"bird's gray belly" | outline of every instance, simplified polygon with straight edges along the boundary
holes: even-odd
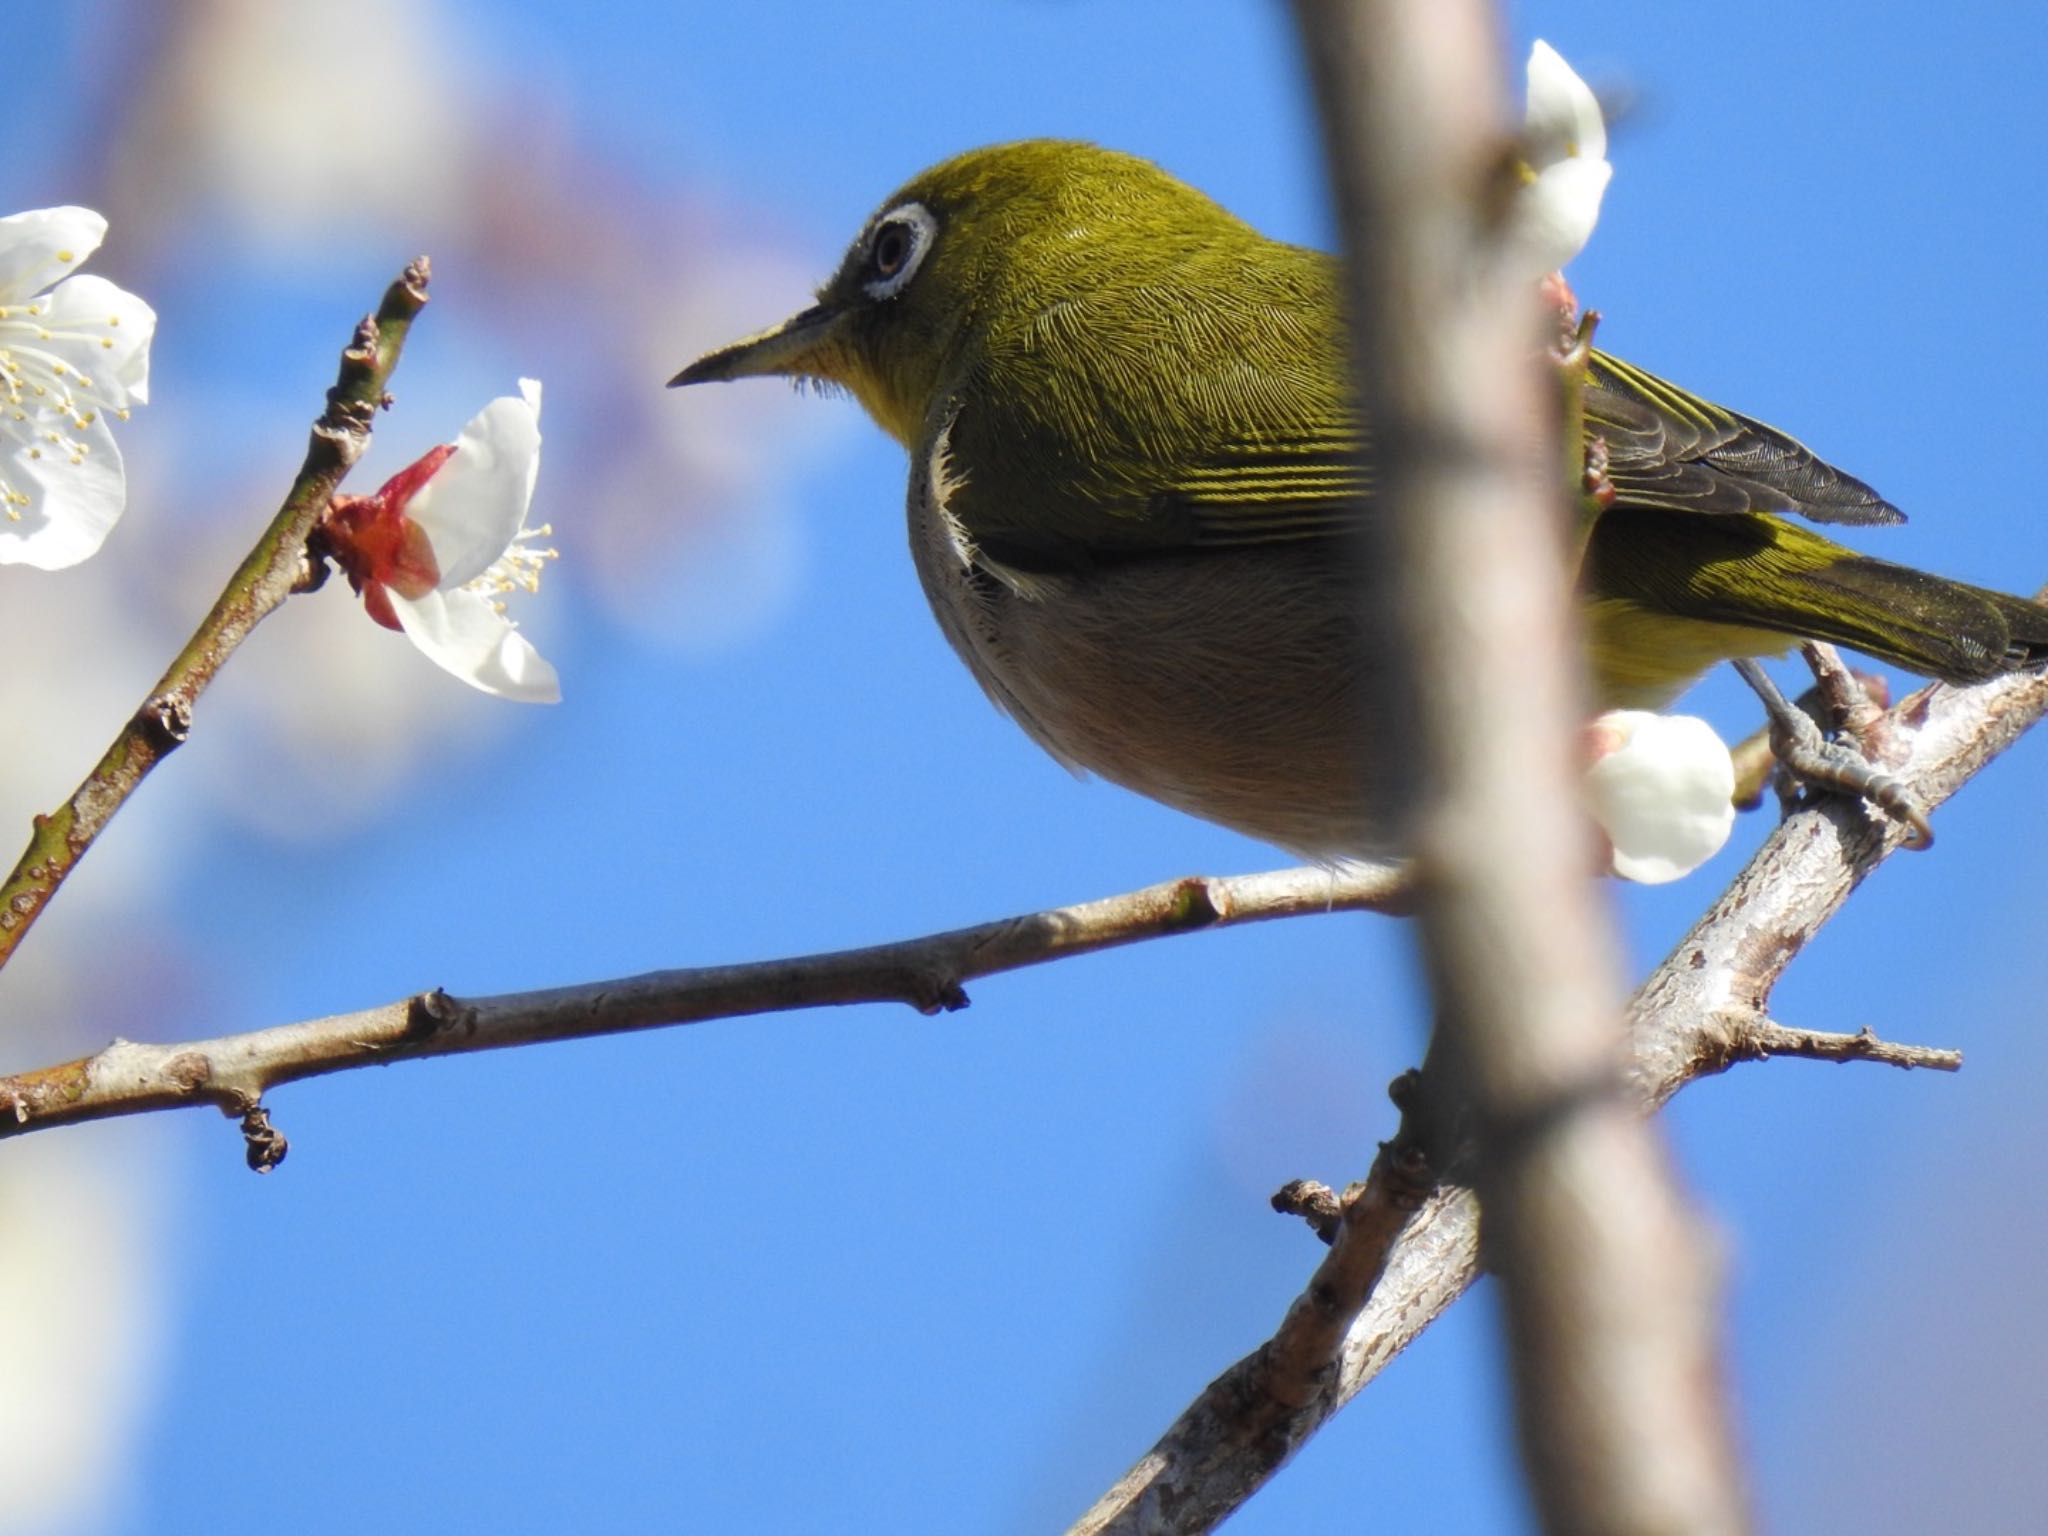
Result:
[[[1336,540],[1148,556],[1057,576],[1023,575],[976,561],[958,535],[912,498],[912,545],[926,593],[951,643],[993,699],[1055,757],[1170,805],[1314,858],[1386,852],[1378,808],[1385,804],[1368,722],[1377,711],[1361,645],[1356,580]]]

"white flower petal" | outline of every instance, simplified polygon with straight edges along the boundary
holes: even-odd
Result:
[[[519,702],[558,703],[561,694],[556,672],[485,597],[473,592],[436,590],[415,601],[392,595],[392,606],[408,638],[437,665],[480,690]]]
[[[1606,137],[1603,117],[1593,92],[1548,43],[1538,39],[1533,45],[1527,66],[1527,90],[1524,137],[1532,164],[1539,172],[1550,165],[1569,158],[1601,160],[1606,156]]]
[[[97,417],[82,430],[66,423],[67,442],[55,445],[42,438],[16,439],[0,463],[0,564],[24,563],[51,571],[76,564],[96,552],[125,508],[125,475],[121,456],[104,417]]]
[[[535,380],[520,380],[521,397],[498,397],[473,418],[458,436],[455,453],[406,506],[407,515],[424,529],[434,550],[443,590],[457,588],[483,574],[509,548],[524,525],[538,472],[541,438],[538,426],[542,386]]]
[[[147,399],[149,349],[157,323],[155,312],[145,301],[98,275],[82,274],[68,278],[44,297],[39,323],[53,337],[41,344],[92,382],[80,395],[118,409]]]
[[[1515,206],[1514,263],[1534,281],[1562,268],[1584,248],[1596,225],[1603,193],[1611,177],[1612,167],[1604,161],[1566,160],[1541,171],[1534,182],[1522,188]]]
[[[1514,211],[1506,258],[1513,274],[1539,280],[1567,264],[1584,246],[1593,231],[1612,169],[1605,160],[1606,133],[1598,102],[1591,91],[1547,43],[1537,41],[1528,61],[1524,146],[1530,181],[1521,191]]]
[[[1600,715],[1591,729],[1595,742],[1609,747],[1584,775],[1589,807],[1613,845],[1613,873],[1643,883],[1668,883],[1699,867],[1725,844],[1733,822],[1734,769],[1728,750],[1710,726],[1699,718],[1623,710]]]
[[[76,205],[20,212],[0,219],[0,305],[23,303],[68,275],[101,245],[108,225],[103,215]]]
[[[0,218],[0,564],[27,563],[51,570],[77,563],[97,550],[125,506],[125,476],[107,417],[147,397],[148,352],[157,319],[148,304],[101,277],[67,275],[99,246],[107,227],[101,215],[81,207],[59,207]]]

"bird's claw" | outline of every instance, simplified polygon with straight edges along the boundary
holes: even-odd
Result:
[[[1909,828],[1909,846],[1922,850],[1933,842],[1933,832],[1925,810],[1903,782],[1867,761],[1851,742],[1827,740],[1809,717],[1795,709],[1790,720],[1772,722],[1771,747],[1781,771],[1780,792],[1788,804],[1797,803],[1798,789],[1838,791],[1863,798]]]
[[[1838,791],[1866,800],[1908,829],[1907,847],[1925,850],[1935,838],[1925,809],[1904,783],[1867,760],[1853,741],[1829,740],[1811,716],[1788,700],[1756,662],[1739,658],[1734,665],[1762,701],[1770,718],[1769,745],[1780,770],[1779,789],[1781,800],[1788,810],[1800,803],[1800,791]]]

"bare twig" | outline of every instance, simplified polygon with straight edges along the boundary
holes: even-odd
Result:
[[[0,1079],[0,1138],[60,1124],[208,1103],[240,1118],[277,1084],[369,1065],[814,1006],[882,1001],[903,1001],[928,1014],[967,1006],[966,980],[1151,938],[1322,912],[1392,910],[1403,901],[1404,879],[1398,866],[1359,864],[1337,871],[1306,867],[1238,877],[1187,878],[1108,898],[870,948],[750,964],[668,971],[543,991],[462,1000],[434,991],[358,1012],[213,1039],[163,1045],[118,1041],[92,1056]]]
[[[1404,845],[1411,849],[1437,1031],[1424,1072],[1444,1125],[1470,1133],[1489,1256],[1500,1274],[1522,1452],[1544,1529],[1574,1536],[1743,1532],[1749,1523],[1718,1364],[1715,1272],[1702,1231],[1680,1196],[1659,1136],[1625,1088],[1619,956],[1601,890],[1585,878],[1592,835],[1580,806],[1578,724],[1590,716],[1566,529],[1583,466],[1566,462],[1558,386],[1538,370],[1546,320],[1530,278],[1509,263],[1512,138],[1502,115],[1495,9],[1489,0],[1300,0],[1296,7],[1323,125],[1343,244],[1355,371],[1374,449],[1374,516],[1364,522],[1365,568],[1400,578],[1368,608],[1374,665],[1401,689],[1383,734],[1414,749]]]
[[[1959,1050],[1885,1041],[1867,1026],[1853,1034],[1796,1029],[1759,1015],[1738,1024],[1733,1044],[1739,1054],[1730,1058],[1763,1060],[1783,1056],[1839,1063],[1874,1062],[1902,1068],[1958,1072],[1963,1064],[1963,1054]]]
[[[411,324],[427,301],[428,262],[423,256],[408,266],[387,291],[377,312],[363,320],[342,355],[338,380],[313,428],[305,460],[278,513],[226,586],[205,619],[74,794],[52,814],[36,816],[30,842],[0,891],[0,967],[7,961],[69,873],[145,776],[189,735],[196,701],[234,650],[304,579],[307,536],[343,478],[365,449],[374,411],[386,402],[385,388]]]

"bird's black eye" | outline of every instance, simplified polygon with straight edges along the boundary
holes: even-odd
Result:
[[[885,279],[893,277],[902,269],[911,252],[913,241],[911,229],[904,222],[892,221],[881,225],[874,239],[871,263],[876,276]]]
[[[877,219],[867,240],[862,289],[874,300],[892,299],[913,279],[933,246],[938,226],[933,214],[920,202],[903,202],[891,208]]]

